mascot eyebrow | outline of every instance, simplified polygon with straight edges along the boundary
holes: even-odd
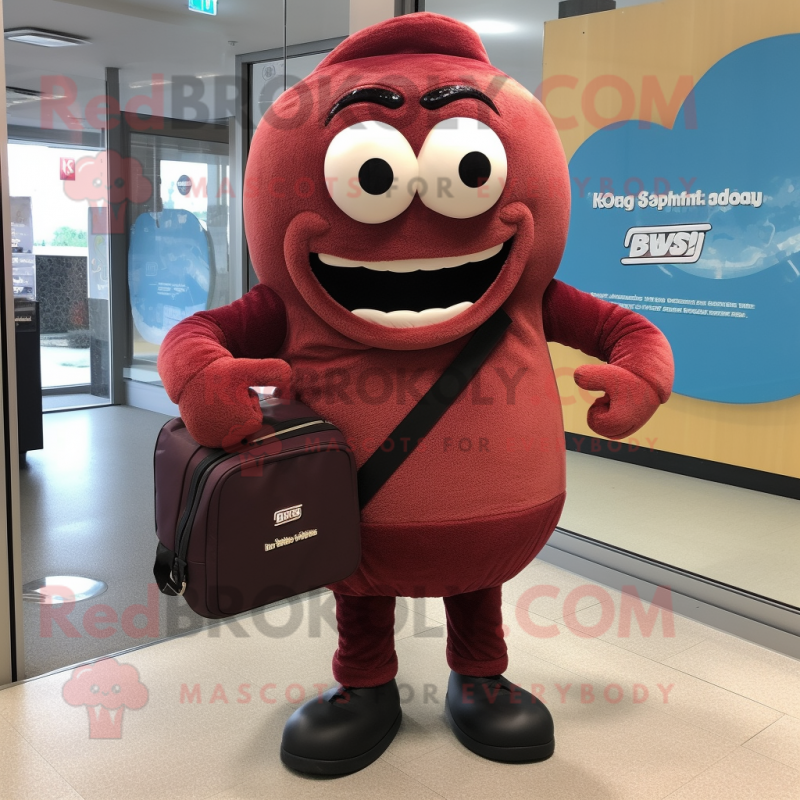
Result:
[[[378,104],[391,109],[397,109],[403,105],[404,99],[398,92],[380,88],[357,88],[347,93],[334,104],[327,116],[324,124],[327,126],[335,114],[352,104],[365,102]]]
[[[494,103],[487,95],[476,88],[468,85],[460,84],[441,87],[428,92],[420,98],[420,103],[424,108],[434,110],[457,100],[471,98],[479,100],[487,105],[499,116],[499,112]]]

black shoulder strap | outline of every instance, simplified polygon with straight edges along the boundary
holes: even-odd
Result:
[[[511,319],[502,309],[498,309],[489,319],[480,326],[449,366],[358,471],[358,491],[360,507],[364,508],[397,469],[435,425],[466,387],[488,357],[511,323]]]

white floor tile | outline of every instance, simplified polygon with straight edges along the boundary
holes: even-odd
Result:
[[[438,800],[439,796],[410,776],[380,758],[367,769],[348,776],[333,778],[316,778],[297,774],[279,765],[266,776],[251,779],[214,795],[210,800],[319,800],[403,800],[410,798],[424,800]]]
[[[98,738],[100,730],[92,725],[89,707],[68,705],[62,693],[64,685],[75,676],[69,671],[1,691],[3,717],[87,800],[122,800],[149,797],[202,798],[240,782],[249,773],[259,768],[264,756],[252,752],[255,742],[262,742],[267,753],[276,749],[284,720],[292,710],[287,703],[239,705],[235,701],[235,689],[244,678],[226,667],[182,659],[181,641],[170,642],[127,654],[117,662],[136,666],[139,681],[147,687],[147,702],[142,708],[124,708],[119,738]],[[201,687],[200,702],[181,701],[182,683],[190,690],[197,684]],[[229,703],[210,701],[217,683],[230,692]],[[171,780],[167,789],[164,781],[175,777],[176,760],[180,758],[180,780]],[[252,761],[242,763],[243,754],[249,753]]]
[[[533,619],[537,633],[556,633],[552,637],[537,636],[515,625],[517,613],[513,607],[507,606],[506,622],[510,627],[509,644],[537,658],[550,662],[577,675],[590,684],[598,695],[608,686],[618,683],[632,703],[634,686],[645,687],[637,689],[638,697],[647,694],[646,704],[741,745],[781,717],[780,712],[739,694],[719,687],[714,684],[600,639],[579,637],[565,625],[538,618]],[[580,687],[576,684],[571,690],[570,697],[579,693]],[[713,636],[726,637],[715,631]],[[515,655],[511,664],[520,657]]]
[[[770,759],[752,752],[744,748],[737,748],[735,751],[670,795],[668,800],[796,800],[800,794],[800,773]]]
[[[663,797],[729,753],[734,746],[728,742],[654,710],[607,705],[585,705],[575,704],[570,714],[559,714],[555,755],[547,761],[533,764],[502,764],[485,760],[468,751],[455,741],[418,759],[403,764],[399,767],[449,800],[483,800],[488,797],[519,798],[541,797],[549,800],[597,798],[631,798],[637,800]]]
[[[503,600],[517,606],[523,606],[538,616],[553,620],[561,619],[569,609],[582,610],[601,603],[610,601],[615,594],[614,590],[601,586],[590,580],[536,559],[522,572],[503,586]]]
[[[793,659],[731,636],[719,636],[708,640],[665,660],[668,665],[756,701],[779,711],[800,718],[800,662]]]
[[[506,676],[544,699],[556,721],[557,755],[540,765],[503,765],[479,759],[456,742],[442,714],[449,670],[445,655],[444,605],[440,599],[398,600],[397,652],[404,721],[395,740],[378,763],[356,775],[336,780],[316,780],[294,774],[279,762],[282,725],[300,701],[333,683],[329,664],[337,642],[331,598],[318,596],[129,653],[118,662],[134,666],[148,693],[146,706],[124,710],[119,739],[93,738],[88,708],[66,703],[62,687],[74,677],[71,670],[0,691],[0,797],[55,800],[227,800],[265,798],[453,798],[515,797],[594,798],[763,798],[783,798],[800,758],[798,720],[787,717],[800,697],[800,675],[797,662],[676,616],[676,636],[659,639],[660,623],[651,636],[619,637],[620,593],[607,589],[609,599],[589,593],[575,605],[574,619],[563,620],[563,599],[576,590],[582,596],[590,582],[546,564],[533,562],[507,591],[503,610],[511,660]],[[708,794],[707,775],[716,775],[720,764],[730,764],[729,773],[739,776],[739,793]],[[575,620],[587,623],[609,607],[615,617],[608,634],[587,638],[576,634]],[[559,592],[553,602],[542,596],[528,605],[524,593],[532,586],[552,586]],[[765,794],[753,793],[763,778]],[[687,649],[675,653],[676,641]]]
[[[800,772],[800,720],[787,715],[782,717],[763,731],[745,743],[745,747],[782,763]]]
[[[73,800],[79,796],[62,776],[7,722],[0,720],[0,796],[5,800]]]
[[[709,627],[641,600],[632,595],[617,593],[615,597],[607,602],[583,609],[563,618],[561,622],[581,636],[596,637],[615,645],[655,660],[661,661],[690,648],[708,638],[711,631]]]

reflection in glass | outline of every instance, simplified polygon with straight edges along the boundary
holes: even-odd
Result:
[[[130,356],[124,374],[126,378],[159,384],[156,363],[159,347],[167,332],[180,321],[195,312],[230,303],[228,251],[229,240],[228,223],[231,192],[227,142],[133,132],[130,139],[130,173],[136,172],[154,188],[145,196],[130,204],[130,230],[128,246],[128,280],[132,335]],[[223,126],[209,125],[217,135]]]

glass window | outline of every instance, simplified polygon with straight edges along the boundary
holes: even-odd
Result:
[[[791,124],[772,125],[772,110],[786,123],[785,96],[790,90],[795,45],[787,34],[797,36],[780,13],[765,13],[755,33],[750,20],[729,19],[724,31],[698,18],[687,21],[674,4],[618,0],[616,11],[557,22],[558,4],[501,0],[489,7],[474,0],[427,0],[425,9],[459,18],[478,31],[493,64],[534,92],[545,78],[555,81],[544,102],[555,120],[569,163],[573,199],[569,238],[557,278],[649,317],[669,338],[675,355],[677,380],[671,397],[640,430],[618,442],[606,440],[588,427],[587,412],[600,393],[576,388],[573,370],[595,359],[555,342],[551,347],[567,433],[567,499],[559,526],[581,537],[800,608],[796,565],[800,557],[797,444],[800,396],[785,387],[798,378],[795,336],[770,335],[764,348],[757,343],[764,331],[797,329],[797,192],[797,160]],[[657,250],[660,243],[676,235],[697,246],[680,253]],[[759,367],[762,381],[737,397],[733,388],[744,383],[749,364]],[[733,103],[746,123],[730,133],[726,115]],[[680,31],[688,43],[678,54],[670,45],[669,31]],[[757,212],[756,190],[764,187],[764,208]],[[633,236],[640,242],[639,259],[631,258]],[[770,141],[770,147],[752,148],[753,141]],[[638,205],[644,188],[651,206]],[[608,42],[624,42],[632,47],[614,49]],[[707,198],[701,205],[691,201],[696,193]],[[603,196],[613,207],[596,206]],[[758,315],[767,305],[777,311]]]
[[[290,57],[285,61],[287,72],[284,80],[284,58],[271,59],[251,64],[251,106],[252,110],[251,127],[251,138],[261,119],[269,107],[285,89],[293,86],[308,75],[324,58],[327,52],[320,52],[311,54]]]

